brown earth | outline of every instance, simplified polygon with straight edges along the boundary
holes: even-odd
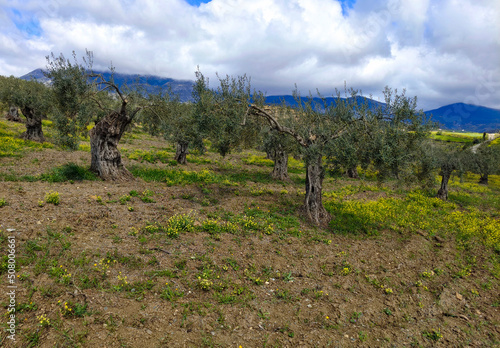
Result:
[[[457,245],[452,236],[430,237],[424,232],[417,234],[383,231],[375,237],[335,235],[326,230],[316,229],[300,219],[300,236],[253,233],[211,235],[205,232],[185,232],[174,240],[159,234],[147,235],[130,233],[143,229],[148,222],[163,221],[175,214],[192,212],[199,221],[212,213],[226,212],[240,214],[247,208],[270,210],[280,207],[297,208],[303,197],[294,193],[303,188],[297,184],[265,184],[274,194],[255,196],[249,193],[261,184],[249,182],[238,189],[213,184],[205,187],[211,190],[209,205],[200,204],[206,196],[197,185],[167,187],[164,183],[147,183],[139,179],[126,183],[94,181],[56,183],[36,182],[0,182],[0,198],[4,196],[9,205],[0,208],[1,230],[13,229],[17,247],[17,262],[23,263],[18,271],[16,303],[33,306],[17,313],[18,324],[15,344],[2,332],[1,347],[77,347],[419,347],[487,347],[500,346],[499,284],[488,269],[490,252],[478,245],[466,250]],[[72,153],[49,149],[42,152],[30,152],[20,159],[0,158],[1,172],[8,173],[38,175],[57,165],[71,162],[89,166],[89,154],[80,150]],[[87,305],[87,312],[82,318],[64,314],[63,303],[67,301]],[[126,204],[120,204],[119,198],[132,192],[154,191],[154,203],[145,203],[135,196]],[[51,268],[60,266],[72,273],[70,284],[63,284],[50,274]],[[204,269],[213,270],[212,288],[207,291],[200,288],[197,278]],[[149,288],[116,290],[120,285],[117,276],[126,276],[129,284],[143,284],[150,279]],[[476,258],[469,276],[455,277],[469,254]],[[37,203],[51,190],[60,193],[61,203],[57,205]],[[7,273],[2,273],[0,281],[0,300],[7,309]],[[184,295],[171,301],[160,297],[167,284]],[[99,260],[113,260],[102,278],[96,270]],[[39,315],[45,315],[51,322],[46,328],[40,325]],[[28,252],[29,241],[37,241],[41,249]],[[377,199],[381,194],[367,193],[358,199]],[[240,155],[233,155],[227,162],[241,165]],[[81,281],[86,275],[98,282],[92,286]],[[206,166],[187,164],[189,170],[199,170]],[[423,271],[437,271],[426,279],[422,277]],[[270,169],[244,165],[253,171]],[[152,271],[171,271],[154,277]],[[6,254],[7,241],[3,241],[2,256]],[[284,187],[290,192],[285,195],[278,193]],[[47,260],[45,266],[39,262],[45,255]],[[348,264],[349,274],[341,274]],[[136,163],[125,159],[127,166]]]

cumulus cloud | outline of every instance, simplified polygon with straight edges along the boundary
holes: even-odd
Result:
[[[149,74],[182,79],[193,79],[197,65],[205,75],[213,77],[215,73],[235,75],[251,75],[254,86],[270,94],[289,94],[295,83],[304,94],[317,88],[325,95],[330,95],[346,81],[348,85],[379,98],[385,85],[400,89],[406,88],[409,95],[417,95],[423,108],[427,109],[455,102],[471,102],[500,109],[500,23],[500,6],[496,0],[421,0],[349,1],[349,8],[335,0],[213,0],[194,7],[184,0],[112,0],[104,2],[99,0],[74,1],[66,0],[5,0],[0,6],[0,74],[20,76],[36,68],[45,66],[45,56],[52,52],[69,56],[74,49],[80,56],[88,49],[94,51],[95,68],[106,69],[112,63],[119,72]]]

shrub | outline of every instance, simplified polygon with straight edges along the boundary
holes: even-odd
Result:
[[[47,193],[46,192],[45,199],[46,203],[57,205],[59,205],[60,201],[60,197],[58,192],[55,192],[51,191]]]

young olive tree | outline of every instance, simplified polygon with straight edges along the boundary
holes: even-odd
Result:
[[[200,71],[196,71],[196,81],[193,90],[194,105],[193,114],[195,125],[200,139],[208,139],[211,143],[211,147],[224,157],[233,150],[239,147],[248,147],[254,144],[257,139],[263,122],[257,118],[247,117],[248,112],[251,99],[260,98],[258,95],[252,96],[250,86],[250,80],[245,76],[234,78],[227,76],[224,78],[218,78],[219,84],[215,90],[210,89],[209,82]]]
[[[190,103],[181,103],[177,95],[173,95],[170,91],[164,92],[160,91],[157,95],[153,96],[154,100],[152,107],[144,111],[141,115],[140,120],[146,130],[153,135],[162,135],[165,139],[173,142],[176,146],[176,151],[174,159],[180,164],[186,164],[190,146],[195,148],[203,152],[203,143],[200,132],[194,116],[194,104]]]
[[[290,179],[288,173],[288,155],[291,153],[298,152],[297,143],[287,134],[278,132],[276,129],[266,127],[263,132],[262,139],[263,137],[263,150],[266,152],[267,158],[271,159],[274,163],[273,170],[271,173],[271,177],[276,180],[287,181]]]
[[[47,115],[51,107],[51,101],[49,88],[42,83],[32,80],[28,81],[13,77],[6,77],[0,76],[0,101],[10,105],[18,106],[26,119],[26,130],[22,135],[23,139],[44,143],[45,139],[42,128],[42,118]]]
[[[472,146],[471,151],[473,153],[472,160],[472,171],[480,174],[479,184],[488,185],[489,175],[496,174],[500,172],[500,146],[490,145],[490,142],[482,142],[477,148]]]
[[[370,147],[371,157],[381,180],[390,175],[397,179],[401,179],[403,174],[407,178],[414,176],[414,172],[412,168],[413,164],[418,161],[419,152],[422,144],[428,137],[429,132],[433,124],[426,118],[422,110],[417,109],[417,98],[409,98],[405,96],[405,90],[401,95],[387,87],[384,92],[385,100],[385,106],[378,109],[377,112],[379,115],[376,127],[371,134],[373,135],[366,145]]]
[[[93,114],[97,113],[90,96],[94,91],[91,84],[87,80],[87,72],[84,66],[78,63],[75,52],[73,52],[74,63],[72,63],[61,54],[59,57],[55,57],[53,53],[46,57],[47,61],[47,69],[45,74],[51,81],[51,87],[53,102],[53,115],[55,127],[57,131],[56,139],[56,143],[62,147],[70,150],[74,150],[78,149],[79,141],[78,135],[82,135],[87,130],[86,127],[92,119]]]
[[[449,181],[454,171],[463,172],[472,169],[471,165],[473,162],[473,153],[470,148],[466,147],[438,145],[435,152],[436,160],[441,178],[441,185],[437,193],[437,197],[443,200],[448,200],[448,187]]]
[[[327,152],[327,163],[329,171],[338,175],[345,175],[349,178],[355,179],[359,179],[358,166],[361,166],[362,169],[367,169],[372,162],[373,156],[373,140],[377,134],[377,126],[378,120],[373,117],[367,107],[362,102],[358,112],[363,112],[369,115],[365,117],[371,121],[367,122],[354,122],[345,133],[330,143]]]

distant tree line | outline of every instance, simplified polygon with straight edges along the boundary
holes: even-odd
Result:
[[[499,173],[500,151],[486,140],[472,146],[444,145],[429,138],[432,123],[417,106],[417,99],[386,87],[384,91],[385,106],[371,107],[357,90],[345,88],[336,92],[335,102],[309,95],[304,98],[296,89],[293,94],[298,106],[266,105],[263,93],[252,89],[248,76],[218,76],[215,85],[211,86],[208,79],[198,70],[193,91],[193,102],[183,103],[169,90],[162,90],[152,93],[117,85],[112,78],[107,79],[92,70],[93,58],[91,51],[80,62],[73,53],[72,59],[53,55],[47,57],[47,76],[51,81],[50,87],[36,81],[27,81],[12,77],[0,77],[0,102],[9,107],[9,120],[19,121],[18,107],[25,119],[26,130],[22,135],[24,139],[43,142],[42,118],[50,117],[57,132],[56,143],[67,150],[78,149],[79,136],[88,133],[91,147],[91,170],[105,180],[130,180],[133,176],[124,166],[117,146],[123,134],[135,124],[140,124],[150,134],[163,137],[176,145],[175,161],[185,165],[190,148],[205,151],[204,140],[209,140],[213,149],[223,156],[241,148],[257,148],[266,152],[268,158],[275,162],[271,177],[284,181],[288,180],[288,159],[289,155],[303,159],[306,168],[305,197],[301,211],[315,225],[325,225],[331,218],[322,203],[322,191],[323,179],[328,172],[359,178],[358,168],[375,170],[380,181],[391,177],[397,180],[416,181],[429,188],[434,186],[436,172],[441,176],[441,185],[436,196],[442,199],[448,198],[448,183],[454,172],[460,176],[469,171],[480,174],[482,184],[487,184],[489,175]],[[87,126],[94,124],[89,133]]]

